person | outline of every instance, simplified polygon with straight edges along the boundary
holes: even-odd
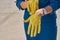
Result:
[[[38,33],[36,37],[30,37],[27,33],[29,22],[24,22],[24,27],[26,35],[27,40],[56,40],[57,35],[57,31],[56,18],[57,18],[56,15],[56,11],[58,8],[58,2],[54,0],[39,0],[39,8],[40,9],[36,10],[36,14],[39,16],[41,16],[41,31],[39,35]],[[29,13],[27,9],[27,2],[24,0],[17,0],[16,3],[16,5],[19,9],[20,11],[20,9],[25,10],[24,15],[24,20],[28,19],[31,15]],[[45,14],[45,12],[46,12],[46,13]]]

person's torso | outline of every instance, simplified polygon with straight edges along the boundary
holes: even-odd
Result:
[[[46,21],[50,21],[51,22],[56,21],[56,12],[51,13],[53,14],[49,14],[42,16],[41,20],[44,22]],[[39,9],[42,8],[43,8],[50,4],[50,0],[39,0]],[[26,20],[30,15],[28,11],[27,10],[26,8],[24,15],[24,19]]]

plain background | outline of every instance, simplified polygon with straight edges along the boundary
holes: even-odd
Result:
[[[0,40],[26,40],[24,29],[24,28],[23,21],[22,23],[24,11],[21,10],[19,11],[15,4],[15,0],[0,0]],[[57,37],[57,40],[60,40],[60,10],[58,10],[57,13],[57,22],[58,30],[57,35],[58,33]]]

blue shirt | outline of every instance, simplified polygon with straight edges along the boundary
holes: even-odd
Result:
[[[60,0],[55,0],[57,1],[59,6],[58,6],[60,9]]]
[[[43,8],[49,5],[50,6],[53,8],[53,12],[50,14],[49,14],[42,16],[41,21],[41,31],[40,36],[39,34],[36,38],[32,38],[27,35],[28,25],[28,23],[24,23],[25,33],[26,31],[27,40],[56,40],[56,33],[57,33],[56,29],[57,31],[56,26],[56,10],[59,8],[58,3],[57,1],[53,0],[39,0],[39,9],[42,8]],[[24,17],[25,21],[30,15],[28,11],[27,10],[26,8],[25,10]],[[25,0],[17,0],[16,2],[16,6],[20,9],[21,8],[20,5],[21,2]]]
[[[55,12],[59,7],[58,6],[58,2],[55,0],[39,0],[39,8],[43,8],[49,5],[50,6],[51,6],[53,10],[52,14],[49,14],[42,16],[41,20],[43,20],[40,22],[45,23],[49,23],[47,22],[51,23],[51,22],[55,23],[56,21],[56,12]],[[26,20],[30,15],[28,11],[27,10],[26,8],[24,15],[24,19]],[[25,0],[17,0],[16,2],[16,6],[20,9],[21,8],[20,3]]]
[[[58,9],[58,2],[60,2],[60,1],[57,0],[57,1],[56,0],[39,0],[39,6],[42,7],[42,8],[45,7],[45,6],[50,5],[53,8],[53,10],[55,10]],[[16,1],[16,5],[20,9],[21,7],[20,7],[20,3],[25,0],[18,0]],[[58,1],[58,2],[57,2]]]

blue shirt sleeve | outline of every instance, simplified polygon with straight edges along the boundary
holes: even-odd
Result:
[[[60,7],[60,0],[56,0],[58,3],[59,9]]]
[[[55,11],[59,8],[58,3],[56,0],[50,0],[50,6],[52,7],[53,11]]]
[[[20,11],[21,8],[23,10],[20,5],[22,1],[23,0],[16,0],[16,5]]]

